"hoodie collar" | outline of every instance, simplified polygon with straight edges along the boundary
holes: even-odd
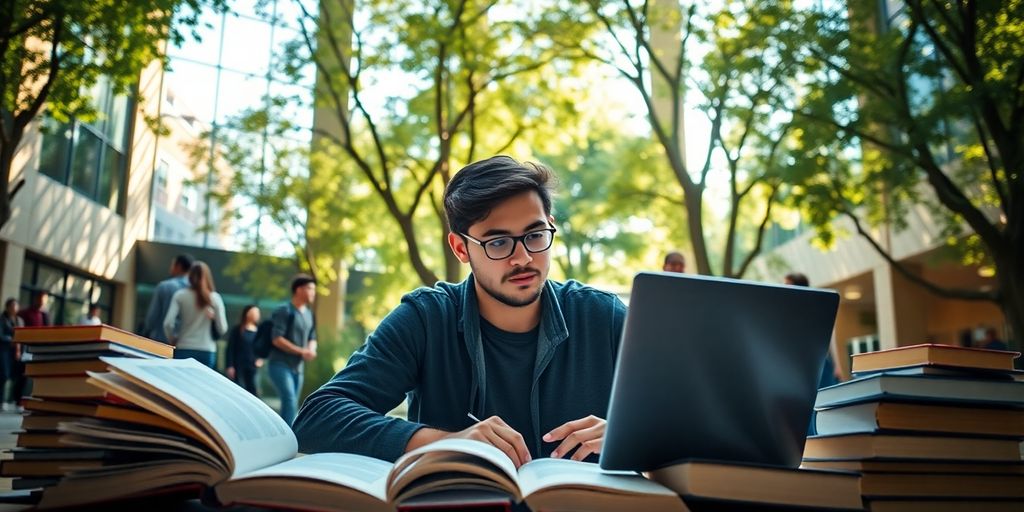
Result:
[[[553,281],[547,280],[542,290],[541,297],[541,316],[540,327],[542,347],[546,343],[553,347],[568,338],[568,332],[560,303],[553,289]],[[479,340],[480,314],[478,300],[475,288],[475,276],[471,273],[463,282],[459,315],[457,324],[459,331],[468,334],[467,341],[470,336]]]

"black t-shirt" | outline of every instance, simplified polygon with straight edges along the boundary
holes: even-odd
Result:
[[[531,449],[531,456],[536,459],[540,455],[533,452],[532,447],[540,444],[533,429],[530,408],[530,396],[536,356],[539,326],[525,333],[515,333],[503,331],[481,318],[481,334],[486,372],[486,405],[488,415],[498,415],[511,427],[522,435],[527,447]]]

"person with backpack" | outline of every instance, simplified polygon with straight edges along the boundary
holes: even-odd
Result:
[[[290,302],[275,309],[271,316],[270,344],[267,365],[270,378],[278,393],[281,402],[280,415],[290,426],[296,416],[299,395],[303,381],[304,362],[314,360],[317,355],[317,342],[314,317],[312,306],[316,296],[316,281],[311,275],[299,274],[291,282],[292,296]],[[266,346],[265,342],[257,341],[259,345]]]
[[[255,355],[255,347],[260,319],[260,309],[254,304],[244,306],[239,323],[230,330],[227,343],[225,372],[228,378],[237,383],[255,396],[259,396],[256,384],[256,375],[258,368],[263,366],[263,360]]]
[[[216,292],[211,272],[207,264],[197,260],[188,271],[188,287],[178,290],[172,297],[168,311],[163,322],[163,327],[169,343],[176,346],[174,357],[178,359],[193,358],[211,368],[216,369],[216,333],[222,334],[228,330],[224,304],[220,295]],[[175,326],[180,319],[178,330],[176,335]]]

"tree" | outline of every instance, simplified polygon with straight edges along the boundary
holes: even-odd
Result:
[[[653,200],[635,191],[648,189],[669,174],[660,146],[647,136],[624,133],[609,120],[592,115],[581,140],[553,155],[537,155],[540,160],[554,169],[558,177],[553,207],[558,232],[552,259],[565,278],[605,284],[627,285],[637,268],[643,268],[645,260],[657,259],[670,249],[663,232],[670,223],[677,205]]]
[[[319,14],[305,11],[299,25],[302,38],[288,49],[288,67],[297,71],[303,62],[314,62],[318,84],[317,107],[338,130],[315,129],[317,138],[339,150],[347,163],[336,168],[356,171],[385,207],[385,217],[397,223],[408,260],[422,285],[432,285],[441,278],[457,281],[461,272],[458,260],[447,249],[446,226],[440,195],[454,169],[483,155],[505,152],[541,116],[548,115],[552,94],[551,82],[537,79],[535,74],[559,57],[549,46],[537,43],[538,34],[530,28],[526,16],[510,21],[491,15],[497,3],[468,0],[437,0],[430,2],[368,2],[355,11],[347,0],[321,7]],[[397,79],[406,82],[404,88],[386,87]]]
[[[814,177],[801,194],[805,210],[827,243],[833,236],[832,222],[838,215],[850,219],[858,233],[901,274],[932,292],[945,297],[997,303],[1018,338],[1024,333],[1024,37],[1024,2],[1017,0],[1002,2],[932,2],[909,0],[889,19],[880,19],[877,2],[850,0],[849,5],[804,12],[790,39],[799,42],[798,63],[813,80],[811,94],[798,113],[804,127],[801,134],[806,175]],[[926,280],[893,258],[886,245],[872,236],[870,227],[886,224],[902,230],[907,209],[924,202],[943,220],[948,239],[971,262],[988,262],[995,267],[997,285],[990,291],[948,289]]]
[[[63,122],[72,117],[88,118],[97,115],[85,91],[103,75],[113,84],[115,93],[129,94],[137,82],[142,68],[163,56],[163,41],[179,44],[185,39],[182,30],[196,25],[200,11],[206,4],[218,9],[224,8],[224,0],[152,0],[125,2],[113,0],[79,1],[53,0],[11,0],[0,6],[0,152],[0,227],[10,219],[11,201],[23,183],[10,184],[14,156],[28,126],[46,105],[48,114]]]
[[[641,96],[653,135],[661,146],[681,190],[675,193],[646,191],[650,195],[678,203],[683,207],[698,273],[718,273],[732,277],[742,277],[755,257],[761,252],[763,237],[781,193],[783,167],[779,151],[789,134],[791,119],[783,107],[792,103],[794,80],[778,49],[779,28],[772,18],[776,8],[760,6],[757,2],[731,2],[719,12],[701,13],[695,5],[687,8],[676,2],[601,2],[589,0],[573,15],[590,21],[588,26],[600,28],[597,33],[563,39],[563,43],[588,57],[614,67]],[[698,108],[706,114],[712,128],[701,169],[691,169],[686,160],[683,130],[683,101],[689,88],[700,94]],[[715,173],[725,174],[727,209],[724,234],[708,231],[706,195],[711,185],[708,178]],[[691,43],[708,49],[701,66],[689,66]],[[742,238],[752,229],[755,234],[743,255]],[[740,215],[754,204],[760,205],[757,216]],[[711,247],[715,235],[723,241],[721,251]],[[720,262],[715,269],[711,257],[720,253]]]

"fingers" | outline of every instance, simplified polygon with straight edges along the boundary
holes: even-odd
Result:
[[[571,458],[572,460],[581,461],[592,454],[600,453],[603,442],[603,437],[599,437],[582,443],[578,449],[576,450]]]
[[[517,468],[521,466],[523,462],[518,453],[511,443],[502,438],[495,430],[491,430],[484,433],[486,440],[491,444],[505,453],[513,462]]]
[[[550,455],[554,458],[561,458],[579,446],[572,459],[581,460],[594,453],[600,453],[606,424],[603,419],[591,416],[583,419],[569,422],[557,428],[544,437],[544,440],[550,442],[562,439],[561,443]]]
[[[592,415],[587,417],[576,420],[570,421],[554,429],[544,436],[543,439],[546,443],[561,440],[573,432],[596,425],[599,421],[604,421]]]
[[[503,451],[514,463],[518,467],[532,459],[521,434],[510,426],[499,417],[492,416],[466,429],[460,436],[487,442]]]
[[[521,434],[511,427],[498,416],[492,416],[483,423],[489,423],[495,433],[512,446],[519,460],[523,463],[529,462],[532,458]]]

